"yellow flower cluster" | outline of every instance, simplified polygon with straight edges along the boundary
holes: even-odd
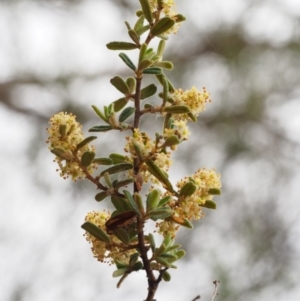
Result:
[[[186,196],[181,200],[179,202],[179,206],[175,210],[176,214],[182,218],[186,218],[190,220],[196,220],[202,217],[200,204],[204,204],[208,200],[212,200],[213,196],[209,192],[209,190],[214,188],[219,189],[221,188],[220,175],[213,170],[204,169],[200,169],[190,177],[193,181],[197,188],[195,192],[190,196]],[[176,186],[180,189],[187,183],[191,181],[187,177],[182,180],[178,182]]]
[[[171,105],[183,105],[188,106],[191,112],[194,116],[198,116],[200,112],[204,111],[205,109],[205,103],[210,102],[211,102],[210,95],[206,90],[204,87],[202,91],[198,91],[195,87],[193,87],[189,90],[183,91],[182,89],[178,89],[173,92],[175,93],[171,93],[170,96],[173,100],[175,102]],[[186,114],[175,114],[173,117],[179,120],[188,120],[191,118]]]
[[[85,236],[87,241],[92,244],[91,250],[92,250],[94,256],[98,261],[103,262],[108,262],[113,264],[116,260],[120,261],[124,263],[128,263],[129,261],[130,255],[134,253],[134,249],[124,251],[121,247],[121,241],[114,235],[110,235],[111,243],[109,244],[99,240],[87,232],[85,232]],[[105,224],[111,216],[110,213],[104,211],[100,212],[93,211],[88,213],[85,218],[85,222],[91,222],[103,231],[106,232]]]
[[[192,183],[196,185],[197,189],[192,195],[188,196],[183,196],[179,197],[178,201],[173,200],[169,203],[170,207],[174,210],[174,220],[167,220],[156,224],[159,233],[165,236],[168,232],[174,237],[176,232],[179,227],[175,220],[177,219],[184,222],[184,219],[193,220],[197,220],[203,217],[202,207],[198,205],[203,204],[208,200],[212,200],[213,196],[209,192],[210,189],[221,189],[220,175],[214,171],[216,170],[200,169],[191,176],[179,181],[176,186],[179,188],[179,192],[187,183],[192,181]],[[168,191],[165,195],[171,195]]]
[[[47,143],[50,143],[49,149],[59,149],[61,152],[61,156],[56,156],[55,160],[58,164],[60,169],[60,175],[64,178],[71,176],[74,181],[81,178],[84,178],[86,175],[78,164],[79,163],[84,152],[88,151],[90,152],[95,150],[93,146],[87,145],[84,146],[77,151],[75,156],[74,152],[78,144],[84,139],[82,130],[82,126],[76,121],[76,116],[70,113],[61,112],[51,117],[49,122],[50,126],[47,130],[49,135]],[[87,167],[87,172],[92,173],[96,168],[96,164],[92,164]]]

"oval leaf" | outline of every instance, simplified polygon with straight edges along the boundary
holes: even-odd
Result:
[[[110,80],[111,84],[118,90],[122,93],[126,95],[129,94],[130,94],[130,92],[129,88],[124,80],[119,76],[116,76]]]
[[[111,42],[106,45],[107,48],[111,50],[130,50],[137,49],[138,47],[137,45],[132,43],[126,42],[122,42],[114,41],[116,42]]]
[[[127,108],[123,110],[119,117],[119,121],[120,123],[124,121],[128,118],[135,112],[135,108],[133,107],[127,107]]]
[[[81,164],[86,167],[92,164],[95,157],[95,153],[93,152],[92,152],[86,151],[88,152],[84,152],[81,158]]]
[[[110,239],[108,235],[101,229],[97,227],[97,226],[92,223],[88,222],[86,222],[80,227],[82,228],[90,234],[99,240],[109,244],[110,243]]]
[[[129,58],[125,53],[120,53],[119,56],[123,61],[126,65],[134,71],[136,70],[136,68],[132,61]]]
[[[162,69],[158,67],[151,67],[143,70],[143,74],[152,74],[157,75],[162,74]]]
[[[144,99],[150,97],[156,93],[157,89],[157,87],[153,84],[151,84],[141,90],[141,99]]]
[[[171,28],[173,27],[173,26],[176,22],[172,19],[168,17],[163,17],[165,18],[160,19],[153,27],[151,30],[151,34],[155,36],[161,35],[162,34],[167,31]]]
[[[112,127],[108,125],[100,125],[98,126],[94,126],[87,131],[92,132],[105,132],[113,129],[112,128]]]
[[[173,214],[173,210],[170,207],[166,206],[167,207],[163,207],[157,208],[149,212],[148,213],[149,217],[153,220],[155,221],[159,219],[163,219],[162,220],[172,215]]]
[[[215,209],[217,208],[217,204],[214,202],[210,200],[208,200],[203,204],[199,204],[199,206],[204,207],[210,209]]]
[[[112,174],[128,170],[133,168],[133,165],[130,163],[120,163],[122,164],[118,164],[111,167],[105,170],[100,173],[100,177],[102,177],[106,172],[110,174]]]
[[[95,200],[99,202],[105,199],[107,196],[106,192],[101,192],[99,193],[95,196]]]

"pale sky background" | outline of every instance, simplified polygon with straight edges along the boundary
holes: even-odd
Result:
[[[87,212],[101,208],[93,199],[95,192],[93,185],[88,186],[89,190],[80,182],[74,184],[69,180],[63,181],[55,171],[56,167],[45,143],[47,123],[41,124],[36,117],[29,117],[11,110],[0,103],[0,157],[2,177],[0,183],[1,198],[0,225],[0,300],[44,301],[61,300],[143,300],[146,295],[146,278],[142,272],[130,275],[120,289],[116,289],[117,280],[111,276],[115,268],[95,262],[80,227]],[[120,96],[109,83],[109,79],[125,69],[116,52],[106,50],[105,44],[114,40],[127,39],[124,21],[132,22],[135,15],[121,14],[115,5],[116,1],[85,0],[74,6],[69,6],[58,1],[0,1],[0,82],[7,82],[16,77],[21,78],[28,73],[33,74],[46,83],[63,74],[89,74],[89,81],[75,77],[63,98],[76,100],[71,109],[80,110],[85,107],[84,118],[88,120],[85,131],[98,121],[89,107],[94,103],[100,107],[109,103]],[[230,27],[241,21],[243,33],[249,41],[263,41],[279,48],[293,37],[299,39],[300,0],[267,0],[252,6],[241,0],[195,0],[183,1],[177,0],[177,10],[188,18],[176,36],[170,36],[170,42],[174,47],[171,52],[176,54],[176,48],[191,26],[208,30],[221,24]],[[199,236],[183,228],[181,235],[193,239],[194,250],[190,249],[188,260],[178,262],[178,270],[171,271],[172,279],[171,283],[162,283],[158,291],[157,300],[171,300],[175,301],[192,300],[196,295],[201,294],[201,300],[210,300],[215,278],[204,260],[211,252],[230,267],[232,260],[237,262],[244,257],[244,242],[228,240],[218,234],[218,227],[226,227],[227,220],[226,196],[221,196],[217,199],[221,210],[210,212],[200,223],[205,224],[207,218],[220,222],[212,229],[197,228]],[[268,115],[274,127],[279,127],[285,135],[298,146],[295,153],[288,152],[299,164],[300,122],[300,83],[286,95],[286,102],[280,102],[280,96],[272,95],[266,100],[270,107]],[[221,177],[224,189],[238,187],[245,193],[267,193],[272,186],[273,175],[267,165],[265,175],[259,174],[256,166],[268,163],[256,161],[250,166],[248,162],[236,160]],[[222,92],[229,86],[229,71],[221,61],[216,66],[208,61],[199,61],[184,84],[186,89],[193,85],[204,86],[211,92],[213,103],[209,104],[203,116],[212,116],[222,101]],[[55,83],[45,89],[33,83],[30,87],[25,83],[14,91],[13,100],[21,107],[42,117],[54,115],[60,109],[62,85]],[[298,252],[300,231],[299,209],[300,173],[298,169],[284,192],[277,196],[284,218],[292,224],[290,236]],[[286,291],[267,290],[254,296],[252,300],[266,301],[270,299],[300,301],[300,287],[293,287]],[[223,158],[222,149],[216,149],[208,145],[206,149],[199,151],[208,168],[219,167]],[[251,70],[255,79],[251,84],[266,90],[272,76],[268,69],[260,70],[260,60]],[[108,133],[98,138],[101,156],[109,154],[117,142]],[[254,127],[247,134],[253,143],[268,144],[267,134]],[[175,164],[170,178],[174,181],[194,171],[187,171],[183,165]],[[267,63],[284,69],[285,61],[278,61],[276,57],[267,56]],[[239,281],[239,273],[247,273],[241,266],[239,270],[233,270],[231,276],[236,278],[236,286],[243,286],[243,280]],[[178,158],[198,141],[196,136],[179,150]],[[291,273],[291,279],[300,279],[299,256]],[[261,180],[259,186],[248,185],[250,177]],[[287,79],[293,81],[294,75],[285,69]],[[71,186],[77,186],[77,190],[71,190]],[[232,91],[234,100],[237,95]],[[251,199],[248,205],[251,211]]]

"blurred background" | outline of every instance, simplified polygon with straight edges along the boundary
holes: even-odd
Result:
[[[300,164],[300,8],[299,0],[188,0],[177,0],[177,10],[187,17],[177,34],[170,36],[164,58],[174,62],[175,68],[168,75],[175,86],[185,89],[207,87],[213,101],[199,117],[199,122],[190,126],[193,138],[179,147],[172,169],[172,182],[192,173],[199,167],[215,168],[222,176],[222,195],[217,198],[218,211],[206,211],[206,216],[195,224],[195,230],[181,229],[178,240],[187,251],[187,256],[178,263],[178,270],[171,271],[172,279],[171,283],[161,283],[156,300],[190,301],[199,293],[202,300],[210,300],[214,287],[212,281],[220,279],[219,296],[214,300],[233,301],[300,300],[299,222]],[[140,7],[138,0],[46,0],[1,0],[0,5],[0,126],[1,147],[0,274],[0,300],[23,301],[73,300],[144,300],[146,293],[146,278],[142,272],[130,275],[120,289],[116,289],[117,279],[111,277],[114,267],[96,262],[80,227],[87,212],[99,209],[101,205],[94,201],[95,188],[86,181],[74,183],[70,180],[62,180],[56,171],[56,166],[45,142],[47,138],[46,129],[50,115],[62,111],[73,112],[84,127],[85,134],[90,126],[101,123],[92,110],[91,105],[104,106],[121,96],[108,81],[116,75],[128,76],[132,75],[119,58],[117,52],[107,50],[104,44],[116,40],[129,40],[124,21],[135,22],[134,12]],[[99,156],[106,156],[117,148],[122,149],[123,139],[106,133],[99,136],[95,143]],[[153,116],[142,125],[155,129],[161,120]]]

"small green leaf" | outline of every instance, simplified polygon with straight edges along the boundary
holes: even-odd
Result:
[[[193,122],[196,122],[197,120],[197,118],[190,112],[189,111],[188,115]]]
[[[104,242],[109,244],[110,243],[110,239],[108,235],[101,229],[97,227],[97,226],[92,223],[88,222],[86,222],[80,227],[83,229],[93,236],[97,239]]]
[[[162,77],[163,87],[163,96],[162,94],[163,100],[163,105],[164,107],[167,101],[168,101],[169,95],[169,91],[168,80],[164,77]]]
[[[139,207],[138,208],[137,204],[129,191],[125,190],[123,192],[127,200],[128,200],[132,210],[134,210],[140,217],[141,215],[141,213]]]
[[[127,108],[123,110],[119,117],[119,122],[121,123],[131,116],[135,111],[135,108],[133,107],[127,107]]]
[[[134,182],[136,180],[133,178],[128,178],[130,179],[126,179],[121,181],[116,181],[113,186],[117,191],[120,187],[126,186]]]
[[[132,43],[126,42],[122,42],[114,41],[116,42],[111,42],[106,45],[107,48],[111,50],[130,50],[137,49],[138,47],[137,45]]]
[[[208,191],[209,194],[214,195],[221,195],[221,190],[218,188],[210,188]]]
[[[147,52],[147,47],[149,46],[145,43],[143,43],[140,48],[139,57],[139,63],[143,60]]]
[[[91,142],[92,141],[98,138],[96,137],[98,136],[90,136],[88,137],[83,140],[78,144],[77,143],[76,150],[77,151],[81,148],[85,146]]]
[[[136,31],[139,36],[140,36],[148,30],[150,29],[150,24],[149,26],[148,24],[140,28]]]
[[[169,137],[168,137],[165,141],[163,145],[163,147],[169,147],[171,146],[180,144],[180,141],[177,136],[173,135]]]
[[[153,65],[154,61],[147,59],[145,59],[141,61],[138,66],[138,70],[141,70],[139,71],[146,69],[151,66]]]
[[[130,163],[121,163],[116,165],[115,165],[105,170],[100,173],[100,177],[101,177],[106,173],[104,172],[109,172],[107,173],[112,174],[125,171],[133,168],[133,165]]]
[[[162,183],[165,188],[171,192],[175,191],[174,190],[171,183],[170,182],[165,174],[153,161],[149,159],[145,162],[148,167],[148,171],[154,176]]]
[[[173,106],[168,106],[163,108],[163,112],[165,112],[174,114],[178,114],[189,113],[190,111],[189,107],[184,105],[175,105]]]
[[[66,136],[67,132],[67,125],[65,124],[60,124],[59,127],[59,132],[61,136],[61,138],[64,138]]]
[[[123,61],[126,65],[134,71],[136,70],[136,67],[135,66],[128,56],[124,53],[120,53],[119,56]]]
[[[129,77],[128,79],[127,77],[126,83],[129,88],[130,92],[133,93],[135,92],[136,84],[136,79],[133,77]]]
[[[144,99],[150,97],[156,93],[157,89],[156,85],[152,84],[149,85],[141,90],[141,99]]]
[[[85,152],[84,152],[81,158],[81,164],[86,167],[92,164],[95,157],[95,153],[93,152],[87,151]]]
[[[166,271],[164,271],[162,277],[163,280],[167,282],[169,282],[171,279],[171,275]]]
[[[113,232],[114,235],[117,236],[117,237],[120,241],[126,245],[128,245],[130,241],[129,234],[128,236],[127,231],[121,228],[116,228],[118,229],[114,229]]]
[[[167,43],[163,40],[160,40],[159,45],[158,43],[157,53],[158,57],[162,57],[165,49],[165,44]]]
[[[176,266],[169,262],[167,262],[169,261],[165,259],[160,257],[158,257],[157,256],[156,261],[166,267],[171,268],[176,268]]]
[[[127,97],[123,97],[113,102],[114,106],[114,108],[115,112],[119,112],[121,109],[125,107],[128,102],[129,101],[125,98]]]
[[[137,45],[141,44],[139,42],[140,38],[139,36],[134,30],[130,29],[129,28],[128,33],[130,37],[136,45]]]
[[[147,208],[147,212],[153,211],[152,210],[157,208],[159,201],[160,195],[160,191],[157,189],[153,189],[148,195],[146,202]]]
[[[182,14],[178,14],[171,17],[175,20],[176,24],[177,23],[185,21],[186,19]]]
[[[176,22],[172,19],[168,17],[163,17],[165,18],[160,19],[153,27],[151,30],[151,34],[155,36],[158,36],[169,30],[171,28],[172,28],[175,23]]]
[[[130,92],[129,88],[124,80],[119,76],[116,76],[110,80],[111,84],[118,90],[122,93],[126,95],[130,94]]]
[[[142,269],[143,269],[143,265],[142,262],[138,261],[140,262],[136,262],[132,267],[132,271],[138,271]]]
[[[126,160],[126,156],[116,153],[113,153],[109,155],[109,158],[113,161],[113,165],[114,164],[124,163]]]
[[[95,200],[99,202],[103,200],[108,196],[106,192],[102,192],[98,193],[95,197]]]
[[[186,254],[186,252],[185,251],[181,249],[181,250],[176,251],[175,254],[177,256],[177,260],[178,260],[185,256]]]
[[[111,197],[111,201],[114,206],[117,210],[117,211],[122,213],[123,212],[131,210],[131,206],[129,205],[127,200],[118,196],[112,195]]]
[[[143,74],[152,74],[157,75],[162,74],[162,69],[158,67],[151,67],[143,70]]]
[[[164,207],[162,207],[151,210],[153,211],[148,212],[149,217],[153,220],[155,221],[159,219],[163,219],[162,220],[172,215],[173,214],[173,210],[168,206]]]
[[[149,241],[152,252],[154,253],[156,249],[156,245],[155,242],[154,237],[150,232],[148,236],[149,237]]]
[[[134,141],[133,140],[132,144],[136,153],[137,156],[140,161],[143,161],[144,157],[143,158],[143,153],[139,145],[139,144]]]
[[[164,206],[166,204],[172,199],[171,196],[167,196],[165,197],[159,201],[158,205],[157,206],[158,208]]]
[[[114,278],[119,277],[123,275],[127,272],[127,268],[123,268],[119,269],[113,272],[113,275],[112,275]]]
[[[217,208],[217,204],[214,202],[210,200],[208,200],[203,204],[199,204],[199,206],[204,207],[210,209],[215,209]]]
[[[94,126],[87,131],[92,132],[105,132],[113,129],[111,128],[113,127],[106,125],[100,125],[98,126]]]
[[[153,105],[149,104],[145,104],[144,107],[146,109],[154,109],[155,107]]]
[[[103,178],[104,176],[105,183],[106,183],[108,187],[112,188],[113,186],[111,178],[109,173],[107,172],[105,172]]]
[[[138,18],[138,19],[134,26],[134,31],[137,32],[138,32],[139,29],[142,28],[145,18],[143,14]]]
[[[104,158],[98,157],[100,158],[95,158],[93,162],[93,163],[97,163],[99,165],[112,165],[113,163],[113,162],[110,158],[106,158],[102,157]]]
[[[135,192],[134,195],[134,200],[136,204],[139,209],[139,213],[140,212],[144,214],[145,210],[144,209],[143,200],[139,193]]]
[[[139,253],[135,253],[131,255],[130,256],[129,265],[132,266],[136,263],[139,258]]]
[[[73,158],[73,157],[72,153],[61,148],[56,148],[58,147],[54,148],[50,150],[51,152],[52,153],[58,157],[65,160],[72,160]]]
[[[98,116],[99,117],[104,121],[107,123],[108,121],[104,114],[95,106],[93,104],[92,107],[95,112]]]
[[[177,260],[177,256],[173,254],[169,253],[162,253],[161,252],[160,257],[165,259],[169,261],[169,262],[173,262]]]
[[[159,62],[155,62],[154,65],[154,66],[162,68],[169,70],[172,70],[174,66],[173,63],[172,63],[168,61],[157,61]]]
[[[182,188],[179,195],[182,196],[191,196],[196,191],[197,187],[194,183],[190,182],[187,182]]]
[[[163,87],[164,85],[163,78],[165,78],[168,82],[168,86],[169,92],[174,92],[175,90],[174,86],[172,84],[168,78],[161,72],[161,74],[157,74],[156,77]]]
[[[143,11],[145,17],[150,24],[152,24],[153,20],[153,17],[150,4],[148,0],[140,0],[141,7]]]

